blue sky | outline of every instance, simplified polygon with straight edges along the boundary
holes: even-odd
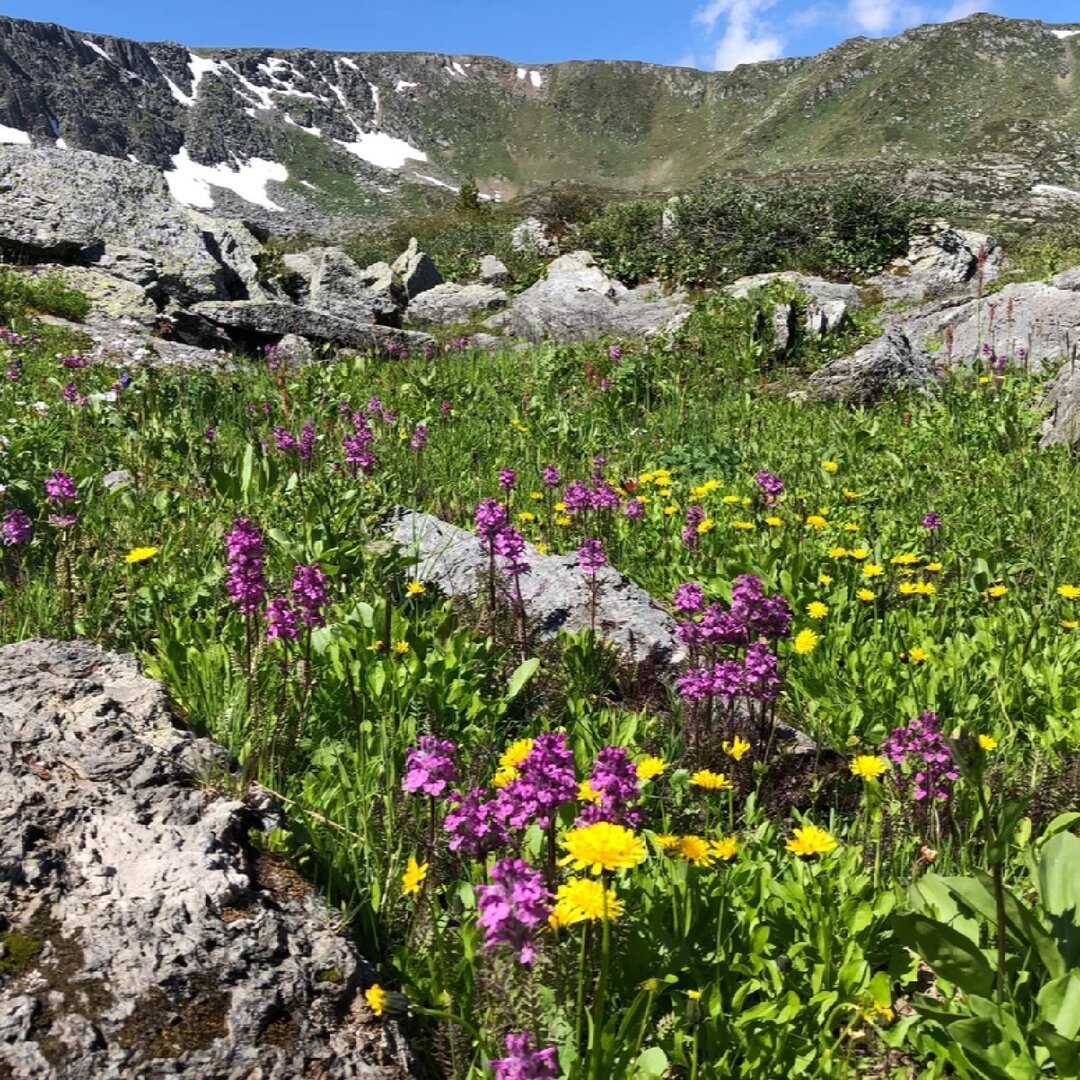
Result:
[[[171,39],[194,45],[308,46],[346,51],[405,50],[492,54],[514,60],[540,62],[577,58],[635,59],[726,69],[742,62],[813,53],[854,35],[883,36],[925,22],[938,22],[980,11],[1060,22],[1080,21],[1080,0],[500,0],[410,0],[397,4],[359,0],[191,0],[173,3],[120,0],[104,3],[82,0],[30,0],[0,4],[3,14],[65,24],[74,28],[146,40]]]

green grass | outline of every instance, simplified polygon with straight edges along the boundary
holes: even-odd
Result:
[[[23,378],[0,384],[2,511],[21,508],[35,525],[31,543],[2,548],[0,640],[81,635],[139,654],[193,723],[229,747],[242,769],[284,797],[289,828],[273,838],[341,908],[396,1011],[409,1010],[418,1052],[450,1078],[478,1077],[505,1049],[504,1035],[528,1028],[570,1077],[853,1076],[980,1076],[935,1017],[889,1013],[917,992],[920,973],[898,938],[913,882],[932,890],[928,847],[941,874],[972,876],[1000,864],[1002,883],[1024,891],[1041,830],[1078,801],[1080,602],[1061,585],[1080,585],[1080,476],[1067,449],[1039,451],[1040,383],[1011,372],[1002,383],[959,372],[934,397],[898,396],[869,411],[811,402],[791,393],[826,355],[802,349],[780,370],[754,335],[754,302],[705,301],[677,342],[625,343],[617,365],[604,344],[395,360],[370,355],[276,373],[256,364],[224,375],[140,369],[115,404],[63,405],[59,388],[72,379],[86,395],[115,382],[113,369],[59,370],[54,339],[22,348]],[[739,574],[754,574],[791,606],[793,635],[772,643],[782,687],[774,705],[733,714],[722,703],[681,702],[671,683],[625,665],[587,633],[546,641],[530,630],[523,643],[513,603],[448,602],[385,542],[384,523],[393,506],[420,507],[466,527],[507,466],[518,471],[507,512],[530,541],[562,554],[597,536],[610,562],[665,604],[681,582],[698,582],[723,607]],[[461,787],[488,786],[514,740],[565,733],[577,781],[589,779],[602,747],[661,758],[664,771],[644,785],[641,865],[604,874],[613,918],[538,930],[534,967],[485,947],[475,908],[491,864],[448,850],[442,803],[402,792],[408,749],[426,733],[453,741]],[[266,640],[260,615],[247,622],[227,599],[223,535],[240,516],[261,526],[271,595],[288,598],[294,565],[320,562],[328,580],[327,624],[289,644]],[[915,801],[910,762],[869,783],[849,771],[855,753],[878,754],[889,733],[928,709],[939,714],[959,774],[947,803]],[[553,462],[566,483],[600,472],[615,489],[645,500],[640,519],[616,511],[564,516],[540,475]],[[557,888],[591,876],[559,863],[580,807],[568,800],[549,835],[536,825],[515,833],[510,849]],[[372,395],[382,400],[370,423],[378,466],[369,477],[342,466],[342,440]],[[77,525],[51,526],[42,483],[57,468],[78,481]],[[839,846],[817,858],[790,854],[785,843],[809,823],[827,830]],[[274,449],[276,426],[297,433],[309,419],[318,438],[310,463]],[[1009,951],[1009,978],[1027,973],[1019,1008],[1047,978],[1029,957]],[[799,758],[772,737],[774,720],[806,732],[818,750]],[[1029,1009],[1002,1054],[1036,1052],[1039,1021]],[[753,477],[764,468],[784,479],[779,505],[764,505]],[[960,920],[993,970],[995,936],[973,920]],[[702,769],[725,773],[732,788],[711,793],[691,779]],[[109,494],[102,474],[126,467],[136,482]],[[427,870],[415,894],[402,887],[410,857]],[[688,509],[697,506],[708,524],[682,539]],[[408,438],[419,423],[428,426],[427,448],[414,452]],[[751,745],[738,759],[722,746],[736,733]],[[1021,798],[1017,827],[993,821]],[[129,565],[127,552],[147,545],[157,553]],[[935,533],[921,526],[930,509],[945,522]],[[849,348],[875,330],[857,325]]]

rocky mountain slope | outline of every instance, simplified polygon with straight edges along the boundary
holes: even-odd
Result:
[[[81,149],[151,164],[165,170],[174,194],[193,207],[240,214],[281,231],[412,209],[447,197],[466,174],[475,173],[486,196],[505,200],[556,181],[579,181],[621,190],[673,190],[708,172],[761,174],[870,164],[986,211],[1045,215],[1080,205],[1080,28],[980,15],[959,22],[916,29],[887,40],[854,39],[814,57],[765,62],[718,74],[625,61],[522,65],[490,57],[254,49],[193,50],[171,43],[147,44],[0,17],[0,140]]]

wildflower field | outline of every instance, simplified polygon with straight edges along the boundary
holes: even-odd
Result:
[[[0,341],[0,640],[84,636],[139,655],[191,724],[229,747],[239,768],[204,782],[239,793],[256,779],[280,797],[290,824],[270,841],[328,894],[379,976],[361,991],[374,1023],[401,1023],[428,1075],[462,1078],[1077,1077],[1080,1073],[1080,474],[1067,449],[1038,450],[1040,382],[1008,359],[950,377],[935,397],[899,397],[864,412],[800,399],[798,369],[769,370],[750,300],[703,307],[675,343],[612,343],[479,355],[451,342],[423,356],[326,355],[327,362],[293,369],[266,355],[219,374],[85,363],[79,337],[15,316]],[[553,553],[575,552],[586,580],[613,565],[669,608],[685,655],[671,670],[622,656],[590,630],[542,639],[516,586],[531,557],[526,542]],[[449,600],[385,539],[387,517],[402,505],[472,528],[492,570],[472,603]]]

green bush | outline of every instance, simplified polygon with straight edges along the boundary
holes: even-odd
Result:
[[[611,204],[593,220],[580,229],[578,236],[581,246],[593,252],[609,272],[624,282],[632,285],[657,273],[664,244],[663,225],[663,205],[656,201],[641,201]]]

